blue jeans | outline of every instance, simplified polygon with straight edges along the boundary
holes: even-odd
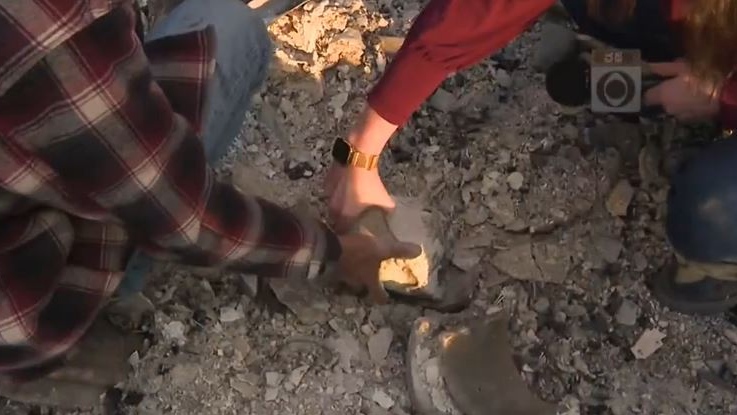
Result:
[[[208,90],[208,99],[204,121],[202,140],[207,159],[213,165],[225,155],[240,133],[253,94],[265,80],[272,51],[270,40],[264,23],[252,10],[239,0],[185,0],[152,28],[146,36],[145,42],[202,29],[210,25],[214,28],[217,40],[215,71]],[[152,271],[154,261],[140,250],[136,250],[127,264],[125,276],[118,289],[118,296],[122,297],[141,291],[144,285],[146,275]]]

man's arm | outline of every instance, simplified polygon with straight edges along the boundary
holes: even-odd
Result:
[[[224,265],[230,268],[267,277],[289,276],[315,278],[339,258],[341,251],[338,239],[324,224],[313,219],[301,218],[265,200],[245,195],[230,185],[217,181],[206,160],[201,140],[184,117],[174,112],[168,99],[152,78],[148,60],[133,30],[130,8],[116,10],[101,19],[50,54],[46,59],[49,76],[40,70],[37,76],[67,82],[58,89],[67,108],[57,114],[59,125],[84,126],[78,130],[38,132],[35,154],[54,171],[57,184],[75,200],[87,201],[101,211],[122,222],[135,242],[151,251],[157,251],[170,259],[194,265],[209,266]],[[204,73],[209,61],[205,56],[189,56],[182,68],[194,73]],[[203,38],[194,40],[206,42],[207,32],[192,34]],[[72,52],[77,59],[66,59]]]
[[[396,127],[404,123],[411,115],[432,93],[449,74],[476,64],[504,46],[521,33],[543,13],[554,4],[555,0],[432,0],[419,15],[410,30],[402,47],[368,97],[369,106],[359,120],[349,138],[358,149],[369,154],[376,154],[382,149]]]

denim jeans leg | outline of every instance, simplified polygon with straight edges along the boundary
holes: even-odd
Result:
[[[271,43],[264,23],[256,13],[239,0],[185,0],[154,26],[146,36],[146,42],[157,39],[202,29],[210,25],[214,28],[217,40],[215,70],[209,85],[202,140],[208,162],[213,165],[221,159],[238,137],[253,95],[265,80],[272,52]],[[146,275],[152,271],[154,261],[140,250],[136,250],[128,263],[125,276],[117,293],[121,297],[142,291]]]

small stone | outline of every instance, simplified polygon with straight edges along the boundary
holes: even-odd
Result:
[[[455,96],[450,92],[442,88],[438,88],[429,101],[429,105],[433,108],[439,111],[444,112],[449,112],[453,110],[456,104],[457,100]]]
[[[631,350],[634,356],[638,359],[646,359],[663,346],[662,340],[666,337],[665,333],[658,330],[649,329],[644,331],[634,346],[632,346]]]
[[[370,357],[376,363],[382,363],[386,358],[393,339],[393,331],[389,328],[381,328],[373,335],[368,339],[368,349]]]
[[[171,382],[174,386],[179,387],[185,387],[190,386],[196,379],[199,373],[199,369],[197,365],[191,364],[180,364],[175,366],[170,370],[169,374],[171,378]]]
[[[633,326],[636,324],[639,313],[639,307],[633,302],[628,300],[624,300],[620,306],[617,312],[615,317],[618,322],[623,325],[629,326]]]
[[[258,278],[256,275],[248,274],[240,274],[239,279],[240,285],[242,292],[252,298],[256,297],[258,293]]]
[[[547,298],[543,297],[537,299],[533,305],[533,309],[537,312],[541,314],[545,314],[546,313],[550,310],[550,302]]]
[[[512,172],[507,178],[507,182],[510,188],[514,190],[518,190],[521,189],[524,183],[524,176],[519,172]]]
[[[163,336],[166,341],[171,342],[175,342],[177,345],[181,346],[186,343],[185,331],[185,327],[183,323],[179,321],[172,321],[163,326]]]
[[[221,323],[231,323],[245,318],[243,310],[239,307],[233,308],[235,307],[225,307],[220,310],[220,315],[219,319]]]
[[[329,304],[324,295],[308,282],[303,279],[285,279],[273,278],[268,280],[269,287],[271,288],[278,300],[293,312],[300,322],[307,325],[327,322],[329,318]]]
[[[541,281],[543,277],[532,256],[532,251],[530,243],[524,243],[499,252],[492,257],[492,264],[501,272],[508,275],[513,278],[521,280],[528,280]]]
[[[328,340],[328,344],[337,354],[341,368],[346,372],[350,372],[353,360],[358,358],[361,354],[361,345],[350,333],[341,331],[339,336]]]
[[[342,33],[333,38],[328,44],[325,57],[329,62],[334,63],[343,62],[352,66],[358,66],[362,65],[362,61],[365,50],[365,45],[363,41],[362,34],[358,29],[348,28]]]
[[[269,371],[271,372],[266,372],[265,376],[266,384],[267,386],[274,387],[278,386],[281,382],[283,378],[283,375],[277,372]]]
[[[568,305],[565,309],[565,312],[567,316],[573,318],[577,318],[582,317],[587,314],[587,311],[585,307],[579,304],[570,304],[572,305]]]
[[[572,124],[568,123],[569,124],[566,124],[562,127],[561,132],[565,138],[569,140],[574,141],[578,140],[579,136],[580,133],[579,128]]]
[[[236,338],[232,340],[232,344],[234,349],[236,353],[241,358],[238,360],[242,360],[249,356],[251,351],[251,347],[249,341],[245,338]]]
[[[498,67],[495,71],[494,77],[497,82],[501,87],[506,88],[510,88],[512,85],[512,79],[508,72]]]
[[[288,379],[289,383],[295,387],[299,386],[302,380],[306,374],[310,367],[309,365],[303,365],[293,370],[290,374]]]
[[[487,208],[483,206],[473,206],[469,207],[463,217],[465,222],[470,226],[477,226],[482,224],[487,221],[489,217],[489,213]]]
[[[606,209],[614,216],[623,217],[627,216],[627,212],[634,195],[634,190],[627,180],[624,179],[619,181],[609,195],[606,202]]]
[[[633,260],[634,266],[635,271],[640,272],[644,271],[647,267],[648,265],[648,261],[644,254],[640,252],[636,252],[633,256]]]
[[[596,249],[602,257],[606,262],[611,264],[616,263],[620,255],[623,248],[622,242],[619,240],[614,238],[603,236],[601,236],[594,239]]]
[[[258,394],[258,388],[254,385],[245,381],[237,379],[230,379],[230,386],[240,394],[244,398],[249,400],[255,398]]]
[[[731,329],[726,329],[724,332],[724,336],[730,341],[734,344],[737,345],[737,330]]]
[[[462,270],[468,272],[475,268],[480,262],[481,258],[478,254],[471,250],[467,249],[456,249],[453,256],[452,261],[453,264]]]
[[[264,396],[264,400],[268,402],[274,401],[277,399],[279,390],[278,388],[268,388],[268,386],[265,390]]]
[[[374,391],[372,396],[372,400],[384,409],[390,409],[394,406],[395,402],[388,394],[381,390],[378,389]]]

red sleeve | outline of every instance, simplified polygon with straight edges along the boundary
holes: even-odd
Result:
[[[544,12],[554,4],[554,0],[431,0],[415,21],[403,45],[382,78],[369,94],[368,103],[381,117],[395,125],[402,125],[450,73],[466,68],[489,56],[520,34]]]
[[[721,107],[720,108],[720,118],[723,129],[733,130],[737,130],[737,75],[732,75],[727,81],[722,90],[720,100]]]

